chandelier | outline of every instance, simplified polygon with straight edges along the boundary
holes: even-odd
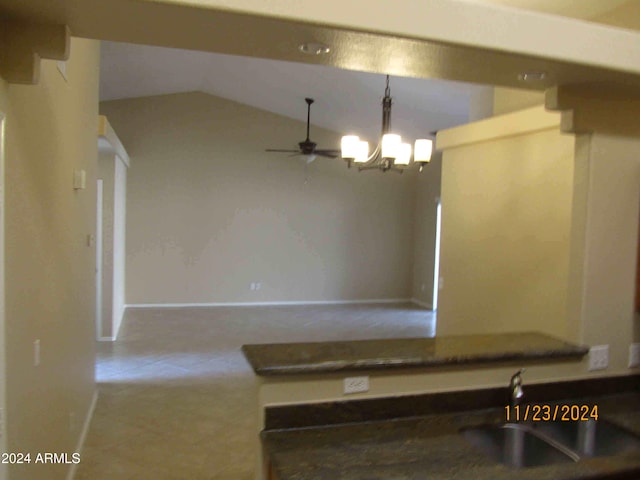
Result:
[[[346,135],[341,138],[341,157],[347,162],[349,169],[355,163],[360,171],[374,169],[378,169],[384,172],[392,170],[402,173],[403,169],[409,166],[412,158],[412,149],[410,144],[402,142],[401,136],[391,132],[391,119],[392,97],[390,96],[389,75],[387,75],[385,92],[382,102],[382,127],[381,136],[373,152],[369,156],[369,144],[355,135]],[[429,139],[419,139],[415,141],[413,152],[413,161],[420,164],[419,172],[423,170],[424,165],[430,161],[434,143]]]

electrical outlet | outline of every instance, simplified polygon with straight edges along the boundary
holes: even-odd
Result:
[[[367,392],[369,389],[369,376],[362,376],[360,377],[348,377],[344,379],[344,385],[343,394],[350,394],[363,392]]]
[[[640,367],[640,343],[632,343],[629,348],[629,361],[628,365],[630,369],[631,368]]]
[[[600,345],[591,347],[589,353],[589,371],[600,370],[608,368],[609,352],[609,345]]]
[[[259,290],[261,289],[261,282],[256,282],[256,288],[254,289]]]

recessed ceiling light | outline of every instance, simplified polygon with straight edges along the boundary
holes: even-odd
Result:
[[[529,72],[523,72],[518,75],[518,80],[526,82],[537,82],[545,80],[547,77],[547,73],[543,71],[533,71]]]
[[[299,45],[298,49],[303,53],[310,55],[321,55],[326,54],[330,52],[330,47],[324,44],[318,43],[311,42],[305,43]]]

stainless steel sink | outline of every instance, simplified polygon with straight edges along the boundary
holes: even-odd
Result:
[[[640,438],[631,433],[608,422],[601,420],[589,420],[574,422],[558,422],[540,423],[535,425],[535,431],[550,437],[584,457],[592,457],[612,455],[634,451],[640,451]]]
[[[577,462],[580,457],[568,448],[541,434],[531,427],[521,424],[505,424],[501,425],[485,426],[465,429],[461,432],[465,439],[494,460],[515,468],[521,468],[563,463]]]

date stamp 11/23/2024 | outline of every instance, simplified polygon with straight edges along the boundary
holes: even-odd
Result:
[[[3,452],[0,456],[0,463],[5,464],[14,464],[12,465],[24,464],[79,464],[81,460],[80,453],[60,453],[46,452],[31,454],[32,453],[16,452]]]
[[[506,421],[509,422],[529,421],[534,422],[545,422],[560,421],[565,422],[574,421],[572,422],[581,421],[598,420],[598,405],[556,404],[525,404],[527,405],[505,406]]]

